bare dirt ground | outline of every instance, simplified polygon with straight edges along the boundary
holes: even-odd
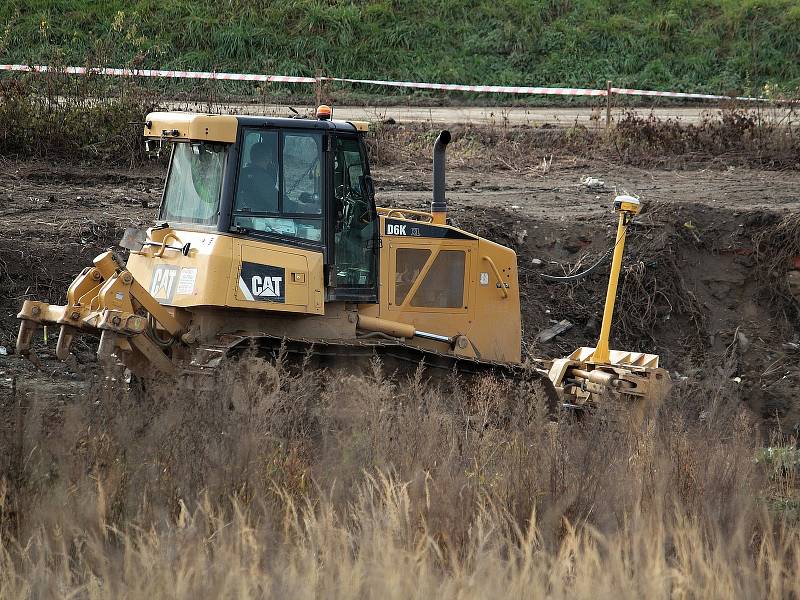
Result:
[[[800,423],[795,397],[800,381],[796,350],[800,338],[794,326],[792,298],[765,290],[782,290],[783,281],[771,281],[759,266],[758,235],[798,211],[800,173],[734,168],[691,170],[647,170],[579,159],[564,159],[544,168],[481,170],[451,165],[447,175],[453,223],[515,248],[519,256],[526,350],[533,356],[550,358],[564,355],[579,345],[592,345],[598,332],[606,279],[606,269],[570,285],[543,281],[539,273],[561,275],[582,270],[610,246],[616,224],[610,205],[615,191],[639,195],[647,208],[631,229],[613,339],[616,348],[657,353],[676,379],[687,383],[721,373],[751,406],[768,418]],[[152,165],[134,170],[89,168],[56,163],[7,161],[0,163],[0,342],[0,381],[8,391],[13,378],[21,388],[45,387],[70,396],[92,370],[92,347],[84,342],[76,347],[77,361],[64,366],[53,360],[56,331],[38,343],[44,366],[39,370],[13,356],[17,311],[24,298],[33,297],[60,303],[70,281],[99,252],[117,242],[126,226],[146,226],[155,219],[163,177],[162,167]],[[426,208],[431,196],[431,168],[408,165],[375,169],[378,204]],[[547,344],[536,343],[537,332],[564,318],[574,327]],[[603,180],[603,185],[591,189],[581,183],[587,175]]]

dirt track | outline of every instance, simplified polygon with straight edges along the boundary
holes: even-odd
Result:
[[[390,120],[397,123],[470,124],[507,125],[548,125],[568,127],[576,124],[604,126],[606,113],[604,99],[598,99],[596,107],[528,107],[482,106],[465,107],[449,106],[378,106],[374,107],[334,106],[334,118],[346,120],[366,120],[374,123]],[[720,119],[722,110],[712,102],[706,106],[682,107],[666,107],[612,108],[612,120],[618,120],[625,113],[633,113],[641,117],[652,115],[661,120],[676,120],[686,124],[694,124],[709,119]],[[269,105],[254,103],[223,103],[213,105],[214,112],[263,115],[292,116],[286,105]],[[188,110],[194,112],[209,110],[207,102],[164,102],[164,107],[171,110]],[[770,108],[769,113],[772,118],[779,119],[794,114],[787,110]],[[293,106],[302,114],[313,114],[314,106]]]
[[[754,257],[754,235],[764,227],[798,210],[800,173],[739,169],[683,171],[645,170],[577,159],[554,163],[546,174],[537,168],[488,172],[451,165],[447,175],[453,222],[515,248],[519,255],[526,347],[533,356],[556,357],[595,340],[606,280],[602,273],[568,286],[547,284],[538,275],[540,271],[561,275],[592,263],[611,243],[615,220],[610,208],[614,190],[640,195],[647,207],[632,234],[626,261],[627,270],[614,333],[617,347],[661,353],[664,365],[679,377],[702,377],[721,368],[730,382],[738,378],[742,396],[760,410],[786,413],[800,381],[791,344],[800,341],[782,306],[765,300]],[[0,344],[12,354],[16,332],[15,313],[25,296],[60,301],[69,282],[98,252],[117,241],[124,227],[148,225],[155,217],[163,174],[156,164],[137,171],[91,169],[38,162],[7,162],[0,164],[0,226],[4,232],[0,245]],[[430,197],[430,169],[395,165],[375,172],[378,204],[426,207]],[[46,371],[38,374],[12,356],[0,356],[0,380],[12,374],[51,378],[53,383],[83,378],[81,365],[65,367],[46,360]],[[575,327],[546,345],[537,345],[533,339],[540,330],[564,318]],[[91,346],[76,346],[79,363],[92,363]],[[604,186],[591,190],[580,182],[588,175],[604,180]],[[51,335],[47,347],[39,346],[45,358],[52,355],[55,341]]]

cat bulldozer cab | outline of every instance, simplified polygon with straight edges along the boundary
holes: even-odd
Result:
[[[248,350],[275,355],[279,351],[326,362],[376,357],[415,370],[421,362],[428,371],[495,374],[534,379],[549,402],[590,403],[607,392],[635,400],[653,396],[655,383],[668,380],[654,355],[602,354],[597,362],[587,350],[543,368],[523,368],[518,270],[515,251],[449,224],[445,194],[445,150],[451,135],[443,130],[434,145],[433,196],[430,211],[377,207],[364,137],[368,124],[333,120],[328,107],[321,107],[316,118],[283,118],[162,112],[148,114],[143,132],[149,152],[171,152],[157,223],[146,230],[127,230],[120,245],[128,250],[127,261],[112,249],[100,255],[71,283],[62,306],[26,299],[21,311],[17,352],[30,356],[33,336],[40,326],[59,326],[57,357],[67,359],[74,336],[86,333],[100,334],[99,359],[119,361],[141,378],[214,372],[227,359]]]

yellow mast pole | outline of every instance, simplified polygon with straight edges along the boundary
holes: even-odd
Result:
[[[628,220],[639,210],[638,200],[624,196],[616,198],[615,207],[619,212],[619,217],[617,233],[605,303],[600,335],[591,360],[594,362],[603,363],[609,362],[610,357],[609,340],[618,284],[618,280],[621,269]]]

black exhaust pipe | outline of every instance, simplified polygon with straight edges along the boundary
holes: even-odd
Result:
[[[445,167],[446,151],[446,147],[451,140],[451,133],[447,130],[442,130],[436,140],[433,152],[433,200],[431,206],[431,211],[434,223],[444,224],[446,219],[447,207],[446,194],[445,196],[446,186]]]

